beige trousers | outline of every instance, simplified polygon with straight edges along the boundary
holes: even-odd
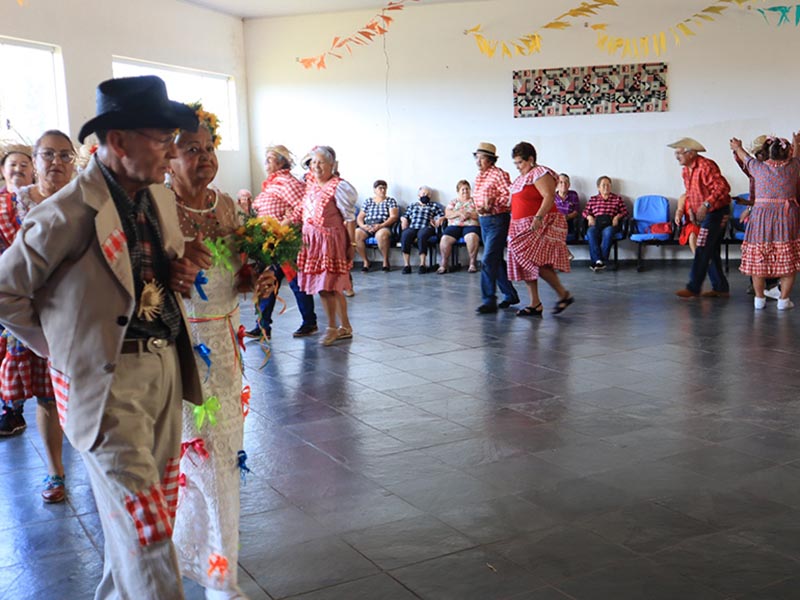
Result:
[[[105,537],[104,573],[94,600],[168,600],[184,598],[176,553],[171,538],[178,493],[182,390],[177,352],[174,345],[160,349],[151,346],[137,353],[120,355],[97,441],[83,456],[89,475]]]

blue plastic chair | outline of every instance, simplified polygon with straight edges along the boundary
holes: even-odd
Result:
[[[740,201],[749,201],[750,193],[743,193],[734,197],[731,206],[731,212],[727,234],[723,238],[723,243],[725,246],[725,271],[729,272],[729,245],[740,245],[745,238],[746,224],[741,221],[742,214],[750,207]]]
[[[670,243],[673,239],[673,233],[650,233],[649,228],[656,223],[665,223],[670,222],[669,215],[669,202],[667,198],[659,195],[647,195],[638,197],[634,203],[633,216],[630,226],[630,240],[638,244],[637,267],[638,272],[643,269],[643,246],[648,245],[661,245]]]

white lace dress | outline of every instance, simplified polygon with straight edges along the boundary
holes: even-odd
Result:
[[[209,281],[203,287],[209,301],[203,301],[195,288],[185,304],[190,321],[193,347],[203,343],[210,351],[211,367],[196,353],[198,369],[208,376],[203,385],[204,399],[217,396],[221,408],[214,414],[216,425],[206,419],[199,431],[195,424],[195,406],[184,402],[182,440],[187,447],[180,464],[182,477],[173,540],[177,550],[182,574],[199,583],[207,589],[237,591],[237,568],[239,543],[240,489],[240,472],[237,454],[243,447],[242,376],[238,360],[236,331],[240,323],[238,306],[239,298],[235,286],[235,272],[240,266],[234,250],[231,257],[233,272],[222,265],[215,265],[204,273]],[[198,438],[208,453],[205,459],[199,449]]]

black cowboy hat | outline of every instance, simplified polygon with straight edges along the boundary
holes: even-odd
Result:
[[[148,128],[178,128],[195,132],[198,126],[198,119],[194,111],[184,104],[169,100],[164,81],[157,76],[140,76],[106,80],[98,85],[96,92],[96,103],[97,115],[82,126],[78,138],[81,144],[89,134],[99,131],[114,129],[126,130]]]

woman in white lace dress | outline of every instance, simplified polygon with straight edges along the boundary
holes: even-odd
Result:
[[[230,197],[208,187],[216,175],[218,166],[215,150],[216,137],[199,111],[201,125],[196,133],[182,131],[176,141],[178,157],[171,161],[171,186],[176,195],[181,226],[187,240],[213,240],[218,249],[212,267],[203,272],[208,282],[195,287],[185,304],[191,325],[191,335],[199,369],[207,375],[204,384],[205,405],[196,412],[193,405],[184,403],[181,472],[178,506],[173,538],[178,554],[182,574],[206,587],[206,598],[245,598],[237,585],[237,567],[239,543],[240,473],[237,455],[243,448],[242,374],[237,335],[239,324],[239,291],[248,286],[240,285],[236,274],[241,265],[232,244],[231,235],[238,225],[235,204]]]

